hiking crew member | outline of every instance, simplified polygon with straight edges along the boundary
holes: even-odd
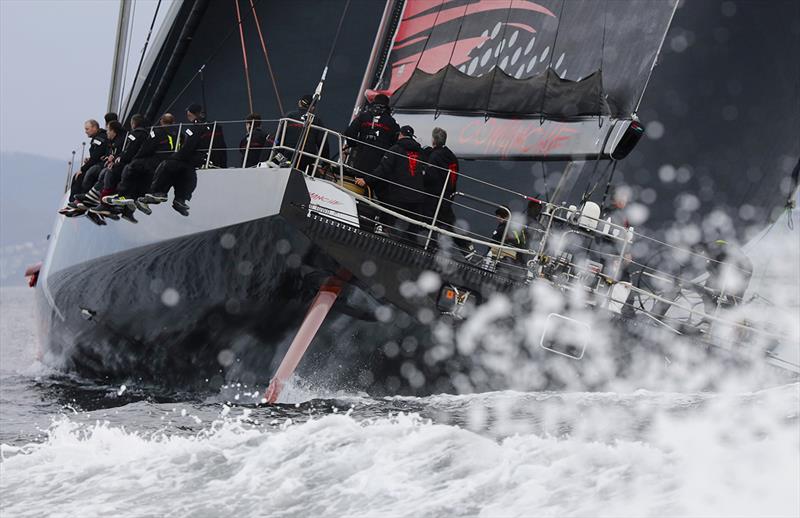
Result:
[[[109,160],[113,160],[110,166],[102,171],[97,181],[87,195],[94,200],[98,198],[103,201],[88,210],[102,216],[110,216],[121,213],[122,217],[134,223],[138,221],[133,217],[134,207],[124,207],[122,211],[113,206],[112,201],[117,198],[115,193],[124,169],[133,159],[140,149],[147,136],[147,130],[143,127],[144,121],[143,116],[137,114],[131,117],[131,131],[125,136],[121,151],[116,150]],[[117,121],[110,124],[119,125]]]
[[[426,196],[426,216],[433,218],[443,190],[444,196],[436,218],[436,225],[454,232],[455,216],[452,203],[456,191],[459,169],[459,161],[453,152],[446,146],[447,134],[444,129],[437,127],[432,130],[432,147],[424,149],[427,164],[423,170],[425,191],[431,196]],[[463,239],[455,238],[454,241],[457,247],[461,250],[470,258],[475,255],[475,249],[471,242]]]
[[[207,158],[207,153],[212,136],[212,126],[206,122],[202,107],[198,104],[192,104],[187,109],[187,118],[192,124],[183,127],[179,149],[158,166],[149,193],[142,197],[141,202],[145,204],[157,204],[168,200],[167,194],[170,188],[174,187],[173,208],[184,216],[188,216],[189,212],[188,202],[197,184],[197,177],[196,168],[203,166]]]
[[[246,117],[245,128],[245,134],[239,144],[242,167],[252,167],[263,161],[264,152],[271,144],[269,137],[261,127],[262,122],[260,113],[252,113]],[[247,163],[243,162],[247,154]],[[250,139],[249,150],[248,149],[248,138]],[[251,132],[251,125],[252,127],[252,135]]]
[[[400,130],[399,140],[384,155],[380,163],[374,171],[373,176],[368,179],[356,177],[356,184],[362,187],[368,184],[377,195],[380,201],[390,209],[417,220],[424,219],[425,202],[424,179],[421,160],[423,151],[420,145],[414,138],[414,129],[410,126],[403,126]],[[390,224],[394,222],[394,217],[381,213],[381,223]],[[405,223],[400,227],[407,227]]]
[[[85,122],[84,127],[87,137],[89,137],[89,155],[81,166],[79,171],[74,175],[71,183],[70,196],[68,205],[59,211],[62,215],[72,216],[81,214],[85,212],[85,208],[79,208],[76,197],[84,192],[82,185],[84,179],[84,175],[93,167],[98,165],[102,166],[102,160],[108,153],[108,142],[105,132],[100,129],[99,124],[96,120],[90,119]]]
[[[312,95],[304,95],[298,101],[298,109],[291,112],[286,115],[287,118],[295,120],[299,122],[288,121],[283,140],[283,146],[294,149],[299,145],[299,141],[302,135],[303,126],[308,116],[308,110],[313,100]],[[325,158],[330,158],[328,138],[323,145],[324,132],[312,129],[309,134],[303,151],[312,155],[319,155]],[[298,164],[298,169],[305,172],[305,169],[316,161],[315,157],[303,155]],[[313,126],[324,127],[325,125],[321,118],[315,113]],[[285,158],[289,160],[293,157],[291,150]],[[319,163],[324,166],[324,161]]]
[[[112,165],[116,155],[120,151],[124,141],[124,130],[119,121],[109,121],[107,129],[108,147],[108,152],[106,156],[102,157],[101,161],[86,172],[82,184],[82,189],[85,194],[85,198],[82,201],[86,204],[93,206],[100,204],[100,192],[92,189],[99,181],[102,186],[101,178],[105,171]]]
[[[375,170],[381,162],[385,151],[395,144],[398,138],[400,127],[392,116],[389,106],[389,99],[386,95],[378,94],[370,104],[353,120],[343,134],[349,139],[348,143],[350,150],[349,165],[354,169],[353,176],[360,177]]]
[[[145,133],[144,139],[138,151],[130,163],[123,169],[120,182],[117,187],[118,195],[110,197],[107,203],[118,206],[134,207],[149,215],[152,211],[147,204],[139,202],[137,198],[144,196],[152,183],[156,168],[162,162],[174,151],[175,139],[170,127],[174,122],[173,114],[165,113],[160,120],[160,126],[154,127]]]

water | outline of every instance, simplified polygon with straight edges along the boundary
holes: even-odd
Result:
[[[249,404],[252,395],[246,387],[228,387],[220,393],[167,393],[144,387],[103,386],[51,371],[36,362],[32,289],[2,289],[2,322],[0,340],[0,512],[5,516],[390,516],[800,516],[800,384],[791,384],[753,392],[716,394],[637,391],[622,393],[493,392],[484,394],[378,399],[352,394],[320,394],[296,388],[290,398],[298,402],[262,409]]]

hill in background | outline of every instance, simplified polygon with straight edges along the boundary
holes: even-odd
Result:
[[[0,156],[0,285],[18,285],[24,283],[24,271],[27,266],[43,259],[46,250],[47,236],[51,230],[63,194],[66,177],[66,163],[46,157],[22,153],[12,153],[2,152]]]

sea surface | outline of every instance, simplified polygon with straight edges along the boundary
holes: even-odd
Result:
[[[374,398],[364,394],[320,393],[298,388],[289,397],[294,402],[265,408],[254,405],[251,389],[232,385],[216,393],[167,393],[147,387],[101,385],[50,370],[37,362],[33,289],[4,287],[0,292],[0,514],[3,518],[33,516],[73,517],[220,516],[726,516],[800,516],[800,385],[795,383],[758,390],[693,393],[635,390],[623,393],[492,392],[483,394]]]

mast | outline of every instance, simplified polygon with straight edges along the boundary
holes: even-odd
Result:
[[[124,80],[124,73],[126,46],[130,25],[130,21],[133,8],[133,0],[120,0],[120,6],[117,26],[115,47],[107,110],[110,112],[116,110],[122,94],[121,90],[121,86]]]
[[[390,37],[396,29],[400,19],[405,4],[405,0],[386,0],[385,6],[373,46],[365,73],[358,91],[353,110],[353,116],[357,113],[364,101],[363,95],[366,90],[372,87],[375,82],[379,64],[384,64],[389,56],[392,41]]]

